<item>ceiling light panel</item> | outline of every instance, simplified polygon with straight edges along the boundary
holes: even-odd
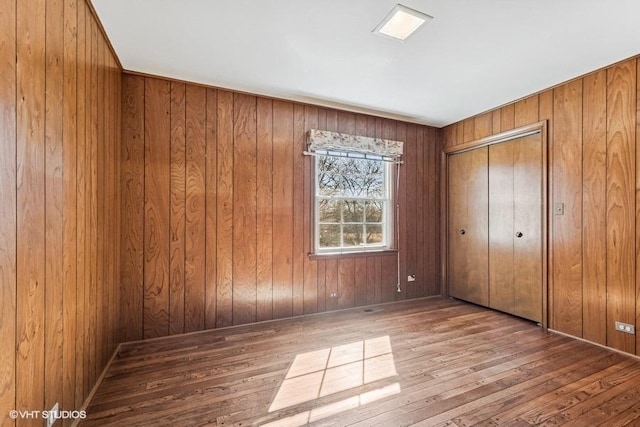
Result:
[[[381,35],[399,40],[405,40],[427,21],[433,19],[433,17],[400,4],[397,4],[385,18],[374,28],[373,32]]]

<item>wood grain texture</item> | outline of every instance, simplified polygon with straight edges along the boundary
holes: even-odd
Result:
[[[169,334],[185,333],[185,251],[186,229],[185,225],[186,181],[186,91],[184,83],[170,82],[171,100],[170,110],[171,132],[170,179],[170,253],[169,264],[170,286]]]
[[[631,353],[636,352],[634,336],[615,331],[615,321],[630,323],[635,322],[635,287],[632,283],[635,279],[635,207],[635,185],[636,129],[635,122],[637,110],[636,105],[636,61],[632,60],[617,65],[607,70],[607,216],[607,345]]]
[[[397,214],[397,228],[399,232],[399,247],[403,247],[403,254],[398,253],[399,267],[400,271],[408,273],[395,278],[396,288],[399,283],[401,291],[394,296],[396,300],[406,299],[407,293],[407,277],[409,273],[413,274],[412,258],[413,252],[410,245],[408,233],[410,224],[415,230],[415,222],[409,223],[408,215],[409,201],[412,197],[415,190],[411,184],[415,185],[415,173],[413,173],[409,179],[409,173],[414,172],[412,168],[408,168],[412,161],[409,161],[399,166],[399,183],[396,187],[394,197],[399,207]],[[404,151],[407,158],[415,156],[411,146],[413,141],[408,141],[406,137],[406,123],[397,123],[393,139],[405,141],[404,147]],[[396,171],[396,179],[398,179],[398,175]],[[415,161],[415,157],[411,160]]]
[[[469,142],[474,140],[475,133],[475,129],[474,127],[475,123],[474,118],[470,118],[465,120],[462,122],[462,142]]]
[[[583,313],[583,337],[591,341],[606,345],[607,329],[606,313],[607,289],[606,265],[607,249],[606,228],[602,226],[601,218],[606,218],[606,184],[607,164],[606,127],[607,87],[606,70],[584,77],[583,96],[583,213],[583,225],[582,229],[583,249],[583,294],[584,298]]]
[[[233,311],[232,299],[233,261],[232,244],[233,234],[233,109],[233,93],[226,91],[218,91],[217,117],[217,197],[216,208],[217,228],[216,251],[217,255],[216,282],[217,303],[216,310],[216,327],[230,326],[234,323],[232,317]]]
[[[538,122],[539,106],[539,102],[538,95],[534,95],[514,103],[514,127],[516,128]]]
[[[105,365],[106,355],[115,348],[117,274],[119,259],[115,253],[120,236],[115,214],[120,208],[116,190],[120,179],[116,169],[120,122],[116,105],[120,103],[120,70],[113,74],[113,59],[104,48],[106,41],[99,32],[86,3],[73,0],[22,2],[7,0],[0,3],[0,111],[0,213],[3,219],[0,228],[0,328],[0,408],[4,413],[0,419],[1,425],[25,425],[40,424],[34,419],[9,420],[9,409],[44,410],[59,401],[61,410],[79,409]],[[70,425],[68,420],[58,424]]]
[[[206,177],[205,181],[206,189],[206,197],[205,201],[206,211],[205,268],[206,272],[205,285],[205,305],[204,309],[205,315],[205,328],[215,328],[217,314],[217,288],[216,284],[217,276],[217,90],[208,87],[206,98],[207,105],[206,118]]]
[[[214,420],[231,425],[266,425],[271,422],[294,424],[289,416],[306,416],[298,425],[306,423],[310,412],[317,416],[312,424],[344,426],[405,425],[453,426],[466,425],[596,425],[597,420],[612,426],[611,420],[633,422],[638,419],[629,410],[637,407],[640,378],[640,362],[633,358],[566,337],[545,332],[529,322],[472,305],[441,298],[433,298],[371,307],[375,310],[366,314],[360,309],[214,331],[188,336],[169,337],[155,342],[133,343],[125,345],[88,409],[88,418],[80,426],[125,426],[158,424],[179,412],[183,425],[200,425]],[[296,358],[314,351],[336,349],[340,346],[365,342],[377,338],[388,339],[391,347],[388,377],[357,383],[353,388],[309,397],[280,409],[271,406]],[[345,379],[369,370],[370,359],[365,352],[363,369],[346,371]],[[378,400],[361,403],[353,396],[374,397]],[[325,379],[336,371],[319,369]]]
[[[515,243],[515,220],[514,216],[515,204],[514,159],[515,143],[509,141],[489,146],[488,153],[489,158],[488,162],[489,220],[489,271],[489,306],[502,311],[513,313],[515,306],[515,289],[514,282],[516,271],[514,256]]]
[[[637,249],[640,245],[638,211],[640,188],[637,171],[640,164],[638,151],[633,143],[638,131],[638,57],[599,70],[533,96],[500,108],[500,127],[502,131],[513,129],[516,124],[534,120],[534,108],[525,105],[537,97],[538,120],[546,120],[548,124],[549,203],[548,288],[549,323],[552,328],[596,342],[623,348],[638,353],[638,338],[623,337],[612,328],[614,318],[625,317],[637,327],[640,321],[640,299]],[[472,117],[448,126],[442,135],[445,143],[454,137],[453,129],[461,129]],[[553,215],[553,203],[565,203],[565,215]],[[631,240],[635,241],[635,259],[631,254]],[[634,184],[636,195],[632,196]]]
[[[192,214],[193,221],[198,221],[204,243],[204,250],[190,252],[189,239],[185,239],[185,258],[192,252],[201,258],[193,264],[204,270],[204,278],[196,282],[197,300],[194,308],[205,312],[204,324],[197,329],[212,328],[366,304],[372,301],[383,301],[437,294],[439,290],[436,249],[438,224],[437,209],[440,138],[434,129],[390,120],[208,88],[205,105],[189,110],[190,90],[200,93],[202,86],[169,81],[170,86],[185,88],[186,132],[180,119],[170,121],[169,135],[185,133],[185,157],[189,156],[190,133],[189,114],[198,115],[197,127],[205,129],[205,151],[200,153],[204,163],[198,163],[199,177],[204,174],[204,190],[200,184],[191,193],[197,196],[203,190],[204,206],[198,205],[198,214]],[[402,173],[401,212],[404,221],[401,250],[403,293],[396,294],[397,269],[394,256],[350,256],[335,262],[308,256],[313,250],[313,169],[312,158],[302,156],[306,132],[312,128],[336,130],[368,136],[407,139],[408,164]],[[184,222],[188,230],[189,190],[182,194],[182,181],[175,179],[174,193],[185,198],[183,219],[172,198],[164,215],[170,220],[169,239],[173,239],[173,227]],[[181,317],[179,292],[170,302],[169,325],[189,324],[187,309]],[[184,169],[187,188],[189,184],[188,159],[183,162],[179,151],[162,167],[180,174]],[[149,109],[151,100],[139,93],[129,95],[127,82],[122,100],[137,96],[137,103],[130,109],[137,119],[135,108]],[[123,186],[123,218],[133,211],[126,207],[133,198],[128,187]],[[420,272],[414,289],[407,288],[406,277],[410,270]],[[124,120],[124,132],[134,132],[138,123],[131,117]],[[137,245],[122,241],[122,254]],[[156,126],[146,117],[142,116],[142,128]],[[183,108],[179,102],[171,111],[181,117]],[[126,241],[130,235],[126,224],[121,237]],[[133,136],[127,135],[123,139],[127,148]],[[143,194],[152,190],[142,180]],[[169,179],[166,191],[172,195],[172,185]],[[127,301],[122,301],[124,314],[128,311]],[[149,77],[134,77],[143,81],[156,79]],[[328,296],[333,292],[338,294],[337,300]],[[124,163],[123,177],[130,165]],[[123,287],[123,296],[131,290]],[[139,225],[143,230],[149,224]]]
[[[170,91],[169,82],[157,79],[150,79],[145,82],[145,233],[144,318],[144,338],[150,338],[166,335],[169,329],[169,245],[170,153]]]
[[[313,226],[315,217],[314,212],[315,181],[312,176],[315,171],[314,158],[310,156],[304,156],[303,184],[304,188],[303,201],[304,206],[303,213],[304,222],[303,225],[303,241],[304,239],[303,252],[304,259],[303,263],[304,285],[303,310],[305,314],[314,313],[318,312],[317,261],[309,258],[308,254],[312,253],[314,249],[314,239]],[[304,125],[305,129],[318,129],[318,107],[305,105],[304,110]],[[360,115],[356,120],[356,132],[362,131],[366,132],[366,117]]]
[[[501,131],[506,131],[511,130],[515,128],[515,108],[513,103],[508,105],[501,108]],[[494,130],[494,133],[498,133],[497,130]]]
[[[487,112],[474,117],[474,127],[473,125],[474,133],[474,139],[480,139],[491,135],[493,127],[493,115],[491,112]]]
[[[640,268],[637,267],[640,266],[640,149],[638,146],[638,135],[640,135],[640,57],[636,61],[637,76],[636,77],[636,90],[637,94],[636,101],[636,325],[636,329],[637,331],[640,324]],[[636,334],[636,354],[640,353],[640,334]]]
[[[404,164],[405,170],[405,202],[403,216],[405,231],[405,241],[404,246],[406,247],[405,256],[406,262],[402,271],[407,271],[407,276],[414,275],[422,281],[424,276],[418,276],[417,247],[417,240],[418,228],[416,224],[421,219],[416,210],[418,202],[422,197],[418,194],[416,190],[418,174],[417,172],[419,160],[417,142],[417,131],[416,126],[410,125],[400,127],[397,137],[405,141],[405,146],[406,160]],[[408,299],[415,298],[417,291],[417,282],[406,282],[407,278],[404,278],[404,299]]]
[[[45,314],[44,324],[45,334],[45,359],[46,369],[44,407],[50,407],[57,402],[62,394],[63,366],[63,346],[64,332],[63,328],[64,270],[63,256],[51,256],[51,254],[64,254],[64,221],[63,212],[64,198],[63,175],[64,168],[63,147],[63,110],[61,106],[64,90],[64,70],[63,66],[64,44],[64,6],[61,0],[46,1],[46,26],[45,111],[44,130],[45,142],[45,292],[44,308]]]
[[[441,193],[440,195],[441,187],[438,177],[441,177],[441,158],[442,148],[440,144],[441,136],[434,128],[422,129],[428,135],[425,140],[429,154],[426,171],[434,171],[425,175],[427,196],[426,210],[422,211],[431,213],[425,216],[428,226],[424,242],[433,242],[436,247],[441,247],[441,235],[440,230],[444,223],[437,213],[440,209]],[[443,254],[438,251],[424,251],[423,256],[429,268],[426,275],[427,279],[427,283],[424,296],[436,295],[440,295],[442,290],[440,266]]]
[[[553,236],[553,264],[552,268],[553,282],[553,328],[578,336],[582,336],[582,309],[583,305],[582,284],[582,164],[581,160],[582,146],[582,81],[578,80],[554,89],[554,117],[553,130],[554,134],[553,151],[553,193],[552,203],[564,203],[564,216],[554,215],[552,220]]]
[[[428,206],[430,191],[427,180],[428,174],[424,172],[428,164],[428,156],[431,146],[426,146],[425,132],[423,127],[416,127],[416,159],[417,163],[416,170],[416,200],[415,209],[416,213],[425,212]],[[426,295],[427,283],[432,281],[432,277],[427,274],[427,263],[431,260],[425,257],[425,254],[418,245],[425,240],[425,235],[431,226],[430,221],[420,216],[416,218],[415,233],[415,242],[416,246],[415,265],[416,282],[415,285],[415,297],[422,297]]]
[[[18,103],[16,112],[17,140],[16,152],[17,218],[17,233],[20,237],[16,243],[17,273],[16,377],[19,385],[16,391],[16,408],[39,408],[44,401],[44,377],[45,315],[44,311],[45,293],[45,156],[44,126],[45,106],[45,1],[29,3],[18,2],[16,12],[16,33],[21,35],[16,42],[19,61],[16,69]]]
[[[144,124],[145,80],[141,77],[124,75],[122,82],[123,87],[122,108],[122,150],[121,154],[122,170],[121,180],[122,196],[122,214],[124,219],[121,230],[121,290],[120,313],[120,339],[125,342],[143,338],[143,311],[144,243],[144,193],[145,189],[144,174]],[[80,154],[79,159],[84,160]],[[78,173],[82,173],[81,167]]]
[[[309,229],[304,228],[304,195],[304,167],[305,157],[303,153],[306,141],[305,126],[304,105],[296,103],[294,107],[292,153],[293,195],[293,206],[298,207],[293,209],[293,222],[292,220],[293,234],[292,285],[292,312],[295,317],[304,314],[304,259],[307,257],[304,251],[304,235],[309,233]]]
[[[64,2],[63,14],[64,18],[63,41],[63,75],[64,79],[63,98],[63,154],[64,158],[63,171],[63,191],[64,195],[63,206],[64,229],[63,234],[63,263],[64,273],[63,306],[63,380],[62,400],[61,404],[63,408],[75,408],[76,394],[76,341],[78,325],[76,319],[78,303],[77,294],[77,195],[76,187],[77,179],[77,91],[77,47],[78,43],[77,34],[78,4],[77,0]],[[109,105],[114,102],[118,100],[109,100]]]
[[[206,186],[205,182],[206,166],[206,88],[189,85],[186,89],[186,168],[185,221],[185,264],[184,268],[185,276],[184,317],[185,331],[190,332],[204,329],[205,323],[205,268]]]
[[[273,318],[273,199],[273,177],[272,173],[273,155],[273,100],[258,97],[256,109],[257,120],[256,127],[257,138],[256,147],[256,226],[258,231],[256,237],[256,319],[260,321],[269,320]]]
[[[16,0],[1,0],[0,5],[0,40],[5,40],[0,45],[0,219],[0,291],[0,358],[3,362],[0,366],[0,414],[2,414],[4,424],[11,425],[4,417],[16,406],[16,358],[15,354],[16,344],[16,246],[17,232],[16,203],[17,199],[16,166],[16,64],[13,60],[16,56]]]
[[[292,104],[273,100],[273,200],[278,202],[273,204],[274,236],[279,236],[277,240],[274,237],[273,252],[273,314],[274,318],[290,317],[293,312],[293,301],[292,297],[293,289],[293,231],[292,224],[294,207],[293,202],[293,147],[291,143],[293,132],[294,109]]]
[[[513,163],[514,209],[513,213],[514,221],[513,235],[515,234],[513,253],[514,273],[513,287],[514,291],[514,304],[512,313],[527,319],[540,323],[543,319],[543,260],[545,253],[543,246],[544,236],[543,222],[544,206],[543,174],[545,170],[543,164],[543,151],[542,136],[538,134],[533,134],[508,143],[514,144]]]
[[[256,148],[257,135],[256,126],[256,98],[248,95],[234,94],[234,144],[233,157],[234,185],[233,260],[233,324],[240,324],[256,322],[257,298],[256,275],[257,215],[257,208],[256,193],[257,189],[256,168],[257,157]]]
[[[539,94],[539,120],[547,122],[547,148],[546,165],[547,169],[546,184],[546,195],[547,211],[546,218],[547,240],[547,263],[546,267],[547,273],[547,282],[546,297],[543,301],[543,305],[546,309],[546,317],[547,326],[551,327],[554,323],[554,315],[555,311],[554,306],[555,302],[552,296],[554,295],[554,287],[552,270],[554,263],[554,230],[552,225],[553,221],[553,196],[554,192],[553,185],[554,143],[553,127],[554,105],[554,91],[550,89]]]
[[[489,134],[496,134],[500,132],[501,131],[502,123],[502,111],[501,109],[497,109],[492,111],[492,125],[491,130],[493,131]]]
[[[489,240],[488,235],[488,199],[489,195],[488,178],[488,149],[485,147],[448,156],[448,198],[449,202],[448,223],[448,284],[450,296],[487,306],[489,302],[488,261],[487,245]]]
[[[76,320],[77,324],[75,342],[76,357],[75,386],[75,407],[81,407],[83,403],[86,365],[85,328],[81,327],[85,322],[87,308],[85,304],[86,298],[86,290],[84,285],[88,276],[86,270],[86,253],[84,249],[87,234],[86,221],[87,205],[86,201],[87,195],[86,153],[87,149],[86,130],[86,114],[87,108],[86,89],[86,7],[78,2],[77,25],[77,34],[78,38],[77,49],[77,113],[76,118],[77,160],[76,189],[77,195],[76,218],[77,225],[76,296],[77,305],[76,312]],[[120,287],[123,283],[124,273],[124,266],[129,265],[122,262],[120,266]],[[126,144],[122,143],[119,158],[120,162],[124,161],[124,152]],[[119,324],[124,314],[123,305],[119,303]],[[123,175],[119,176],[121,188],[124,183],[124,178]],[[142,319],[142,305],[136,314]],[[126,200],[122,198],[120,207],[123,208]],[[142,266],[142,251],[140,251],[140,266]],[[142,326],[142,321],[138,330],[141,336]],[[142,292],[138,292],[136,296],[141,299]],[[142,280],[142,274],[140,274],[140,285]],[[120,171],[126,170],[123,165]],[[125,247],[121,244],[120,251]],[[124,227],[119,230],[124,233]],[[123,241],[121,233],[119,240]],[[124,121],[120,123],[124,125]]]

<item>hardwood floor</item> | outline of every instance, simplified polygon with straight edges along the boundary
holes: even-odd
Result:
[[[451,299],[431,298],[351,310],[124,344],[88,409],[88,417],[80,426],[141,426],[248,425],[397,426],[469,426],[473,425],[546,426],[640,425],[640,360],[599,347],[545,331],[530,322]]]

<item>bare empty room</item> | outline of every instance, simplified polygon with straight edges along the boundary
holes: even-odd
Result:
[[[491,426],[640,426],[640,83],[640,4],[635,0],[518,0],[239,0],[0,0],[0,426]]]

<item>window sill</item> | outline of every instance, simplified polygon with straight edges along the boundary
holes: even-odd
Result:
[[[309,253],[308,256],[310,260],[340,259],[351,258],[373,257],[378,256],[390,256],[398,254],[398,249],[386,249],[384,250],[373,251],[353,252],[331,253]]]

